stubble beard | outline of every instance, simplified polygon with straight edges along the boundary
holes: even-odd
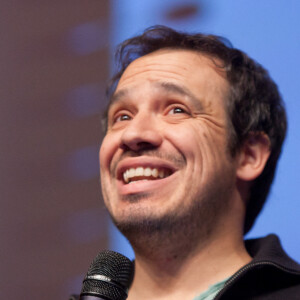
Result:
[[[159,250],[182,255],[186,256],[195,249],[199,249],[199,247],[204,247],[212,235],[217,222],[218,222],[224,213],[228,211],[229,199],[232,188],[225,185],[216,188],[212,186],[206,187],[206,191],[190,200],[188,205],[180,207],[176,207],[160,216],[155,215],[154,213],[142,211],[140,213],[135,209],[132,211],[127,212],[127,217],[122,220],[118,220],[112,216],[113,221],[117,227],[129,241],[136,252],[143,253],[149,257],[152,253]],[[137,203],[150,195],[146,194],[132,195],[130,201]],[[185,190],[185,195],[189,195],[189,191]],[[181,203],[185,203],[184,198]]]

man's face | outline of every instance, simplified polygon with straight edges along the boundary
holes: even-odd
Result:
[[[228,122],[226,117],[225,104],[229,89],[227,81],[209,58],[192,51],[166,49],[158,51],[140,58],[131,63],[122,75],[115,92],[108,113],[108,129],[100,150],[100,165],[102,189],[105,203],[114,220],[119,224],[138,224],[142,222],[154,223],[162,219],[175,220],[184,215],[193,220],[193,214],[197,220],[203,218],[216,218],[218,214],[225,213],[226,204],[230,198],[235,181],[235,172],[233,160],[228,153]],[[200,223],[208,220],[199,220]]]

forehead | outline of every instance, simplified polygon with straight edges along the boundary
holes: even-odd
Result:
[[[213,75],[214,72],[217,77],[221,75],[220,69],[216,67],[217,60],[204,55],[196,51],[176,49],[162,49],[139,58],[133,61],[125,70],[119,81],[117,88],[124,83],[129,83],[137,77],[135,76],[143,77],[147,77],[148,80],[154,80],[166,75],[171,79],[178,80],[191,79],[191,71],[208,75],[208,74]]]
[[[216,65],[218,61],[194,51],[189,50],[163,49],[141,57],[133,61],[125,70],[120,79],[110,102],[110,105],[121,99],[125,98],[131,93],[138,91],[142,92],[147,87],[153,86],[153,91],[156,86],[162,86],[170,85],[179,87],[177,93],[180,89],[186,91],[200,99],[206,99],[215,98],[224,99],[224,95],[227,95],[228,87],[228,83],[225,77],[225,72]],[[176,88],[172,90],[176,93]]]

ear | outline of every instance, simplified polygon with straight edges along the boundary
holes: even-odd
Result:
[[[251,181],[257,178],[263,171],[268,159],[270,155],[270,141],[268,136],[264,133],[251,133],[247,139],[244,143],[240,151],[238,161],[238,166],[236,175],[238,179],[245,181]]]

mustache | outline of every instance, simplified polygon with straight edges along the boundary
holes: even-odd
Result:
[[[183,167],[186,163],[186,160],[184,156],[179,152],[175,154],[173,153],[167,153],[163,151],[159,150],[151,149],[145,149],[143,150],[135,151],[129,150],[125,152],[123,152],[121,156],[114,162],[113,163],[111,167],[111,174],[115,174],[117,166],[123,159],[130,157],[135,157],[144,156],[158,158],[166,161],[171,163],[175,165],[175,167],[179,168]]]

